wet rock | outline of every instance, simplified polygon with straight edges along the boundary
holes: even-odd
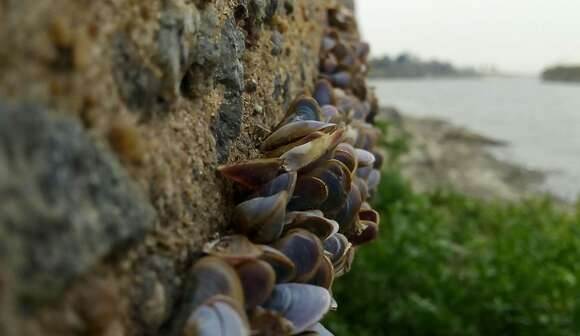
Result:
[[[272,34],[271,39],[272,45],[271,54],[275,56],[282,54],[284,46],[284,39],[283,35],[279,32],[277,31],[273,31]]]
[[[217,83],[224,85],[225,90],[224,95],[224,99],[219,108],[217,118],[212,126],[213,133],[216,139],[217,160],[220,164],[224,162],[228,159],[230,143],[239,135],[243,111],[242,94],[244,90],[244,71],[241,59],[245,50],[244,38],[242,33],[237,28],[233,19],[229,18],[224,24],[221,31],[221,37],[218,47],[220,54],[219,61],[215,73],[215,79]]]
[[[127,243],[138,240],[152,227],[155,213],[140,191],[133,183],[113,155],[93,143],[76,121],[67,117],[49,114],[41,108],[30,106],[11,107],[0,103],[0,200],[0,239],[3,243],[0,249],[0,263],[12,276],[12,280],[5,285],[20,311],[31,311],[59,297],[66,286],[73,278],[87,271],[105,256],[114,253],[117,248],[126,248]]]

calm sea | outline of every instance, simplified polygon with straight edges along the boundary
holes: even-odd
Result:
[[[484,78],[482,79],[418,80],[373,80],[370,84],[376,88],[381,105],[393,105],[408,115],[437,117],[446,119],[457,125],[469,128],[491,137],[508,141],[510,146],[495,153],[502,159],[506,159],[528,167],[542,170],[548,173],[544,189],[571,201],[580,193],[580,85],[544,83],[534,78]]]

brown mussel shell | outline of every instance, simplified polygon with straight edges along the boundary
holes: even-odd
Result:
[[[260,245],[263,253],[260,259],[270,264],[275,272],[276,276],[276,283],[282,283],[291,281],[296,275],[296,268],[292,260],[291,260],[284,254],[280,251],[272,247],[265,245]]]
[[[296,171],[310,164],[334,149],[341,141],[345,130],[344,128],[340,128],[331,133],[324,133],[316,132],[311,135],[318,133],[318,137],[302,145],[294,147],[280,156],[283,161],[283,167],[288,171]]]
[[[240,309],[237,302],[226,296],[217,295],[209,299],[192,312],[191,316],[187,321],[183,333],[184,336],[248,336],[250,333],[248,322],[244,310]]]
[[[307,211],[301,211],[299,212],[291,212],[287,214],[286,221],[284,229],[288,231],[294,229],[300,228],[301,229],[305,229],[313,233],[319,237],[322,242],[324,240],[338,231],[339,227],[337,222],[333,220],[325,218],[322,213],[318,214],[319,210],[315,213]]]
[[[308,282],[310,284],[322,287],[330,290],[332,286],[334,279],[334,267],[332,262],[327,256],[323,256],[323,259],[318,269],[315,274]]]
[[[322,121],[306,120],[299,120],[297,121],[291,122],[284,125],[272,133],[269,137],[265,139],[260,148],[264,152],[273,154],[268,156],[279,156],[274,153],[283,152],[306,142],[297,142],[301,139],[314,132],[330,133],[336,129],[336,124],[327,123]],[[277,150],[283,148],[286,150]]]
[[[263,307],[256,307],[252,313],[250,322],[254,335],[263,336],[282,336],[291,335],[293,328],[292,323],[281,316],[281,314],[275,311],[262,308]]]
[[[221,258],[234,265],[244,261],[255,259],[262,255],[262,249],[259,247],[251,243],[248,238],[242,235],[229,235],[205,244],[203,248],[203,252],[212,256]]]
[[[282,169],[282,161],[277,158],[270,158],[268,159],[259,159],[241,162],[230,165],[225,165],[218,167],[218,171],[224,176],[247,187],[254,188],[262,185],[275,178]]]
[[[288,195],[292,195],[296,186],[297,176],[297,172],[288,172],[278,176],[261,187],[256,194],[256,197],[267,197],[272,196],[282,191],[287,191]]]

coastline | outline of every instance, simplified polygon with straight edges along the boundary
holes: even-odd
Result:
[[[428,192],[440,188],[451,188],[465,194],[486,200],[498,198],[509,201],[517,201],[533,195],[543,194],[541,187],[546,177],[546,173],[499,159],[491,152],[495,148],[509,146],[507,142],[484,135],[465,128],[454,125],[451,121],[433,117],[416,117],[407,115],[392,107],[381,107],[381,115],[393,125],[397,133],[409,135],[409,151],[401,157],[401,162],[403,175],[412,182],[414,188],[420,192]]]

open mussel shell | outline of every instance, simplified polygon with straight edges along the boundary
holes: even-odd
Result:
[[[244,261],[255,259],[262,255],[262,249],[250,242],[248,238],[242,235],[229,235],[205,244],[203,248],[203,252],[213,256],[221,258],[234,265]]]
[[[301,176],[297,181],[295,189],[287,208],[292,211],[296,211],[311,210],[319,208],[320,206],[328,197],[329,190],[325,183],[317,177],[309,176]]]
[[[246,336],[250,335],[250,331],[245,313],[231,298],[223,296],[214,296],[194,310],[186,323],[183,335],[186,336]]]
[[[293,195],[297,179],[297,172],[288,172],[278,176],[261,187],[257,193],[257,196],[261,197],[265,197],[272,196],[282,191],[286,191],[289,195]]]
[[[355,254],[356,250],[355,246],[349,246],[349,247],[344,255],[338,262],[335,266],[335,277],[339,277],[350,271],[351,266],[354,259]]]
[[[329,217],[335,220],[339,223],[341,233],[344,233],[348,236],[346,233],[350,233],[353,229],[353,224],[356,219],[362,203],[362,200],[360,192],[358,188],[355,184],[352,184],[348,195],[346,200],[336,214],[331,214]]]
[[[252,241],[259,243],[269,243],[279,238],[282,232],[285,218],[288,194],[285,190],[268,197],[261,197],[253,198],[240,204],[235,208],[234,215],[234,219],[240,230],[244,234],[248,235]]]
[[[288,282],[295,278],[296,274],[296,268],[292,260],[280,251],[272,247],[265,245],[260,245],[263,252],[260,259],[268,263],[273,269],[276,275],[276,282],[281,283]]]
[[[361,221],[356,224],[361,228],[355,233],[349,236],[349,239],[353,245],[357,245],[356,246],[368,243],[374,240],[378,237],[379,227],[377,223],[369,221]]]
[[[252,335],[267,336],[280,336],[289,335],[292,333],[293,327],[292,323],[286,319],[279,313],[273,310],[265,309],[261,307],[257,307],[252,312],[250,322],[252,330]]]
[[[327,212],[341,207],[344,202],[345,201],[350,190],[351,182],[351,174],[347,167],[342,162],[332,159],[326,161],[307,174],[318,178],[324,182],[328,189],[328,197],[320,207],[323,212]]]
[[[328,253],[330,260],[335,266],[339,264],[339,262],[346,254],[348,249],[350,248],[351,244],[348,240],[344,235],[340,233],[336,233],[327,239],[323,242],[323,246],[326,253]]]
[[[302,332],[319,321],[329,310],[331,303],[331,296],[328,290],[321,287],[307,284],[289,283],[287,284],[280,284],[276,286],[271,296],[263,306],[267,308],[278,312],[293,324],[293,335]]]
[[[356,170],[358,163],[355,148],[351,145],[347,143],[340,143],[336,148],[334,155],[334,159],[335,159],[343,163],[348,169],[352,174]]]
[[[304,95],[302,95],[293,100],[289,107],[283,120],[276,128],[280,128],[281,126],[294,121],[305,120],[321,121],[320,107],[318,103],[314,98]]]
[[[334,279],[334,267],[332,261],[327,256],[323,256],[322,262],[320,264],[318,269],[315,274],[307,283],[325,288],[329,290],[332,286]]]
[[[319,237],[321,241],[323,241],[335,233],[339,231],[339,226],[337,222],[333,220],[324,217],[322,213],[318,211],[314,212],[304,211],[299,211],[297,212],[293,212],[287,213],[285,226],[284,227],[285,230],[290,230],[298,228],[307,230],[313,233]]]
[[[296,268],[296,274],[293,281],[298,282],[303,282],[307,281],[314,276],[322,260],[323,254],[322,244],[318,237],[308,231],[301,229],[294,229],[285,234],[281,239],[274,244],[274,247],[280,251],[292,261]]]
[[[287,146],[292,145],[302,138],[314,132],[319,131],[325,133],[329,133],[336,129],[336,124],[327,123],[322,121],[308,120],[299,120],[297,121],[289,122],[272,133],[269,137],[265,139],[261,146],[261,150],[265,152],[272,152],[281,147],[289,149],[301,143],[289,147]],[[273,154],[268,156],[274,156]]]
[[[273,290],[276,280],[276,275],[274,269],[267,262],[256,259],[254,260],[249,260],[240,264],[236,268],[236,270],[240,279],[244,293],[245,303],[245,307],[249,309],[253,308],[265,302]]]
[[[228,178],[247,187],[254,188],[258,187],[275,178],[282,169],[282,161],[277,158],[270,158],[266,159],[259,159],[241,162],[230,165],[225,165],[218,167],[218,171],[223,175]]]
[[[318,102],[320,106],[331,105],[335,105],[335,99],[333,89],[331,83],[325,79],[320,79],[315,85],[313,95],[314,99]]]
[[[302,145],[294,147],[280,156],[283,161],[283,167],[288,171],[296,171],[310,164],[334,149],[341,141],[345,130],[344,128],[340,128],[331,133],[326,133],[316,132],[311,134],[318,133],[316,138]]]
[[[192,272],[195,290],[192,300],[194,308],[216,295],[224,295],[232,298],[242,309],[244,305],[244,296],[242,286],[239,278],[234,268],[221,258],[211,256],[207,256],[198,260],[193,267]]]
[[[378,212],[373,209],[362,209],[362,207],[360,208],[358,216],[359,220],[364,221],[369,221],[374,223],[378,225],[380,222],[380,216]]]

